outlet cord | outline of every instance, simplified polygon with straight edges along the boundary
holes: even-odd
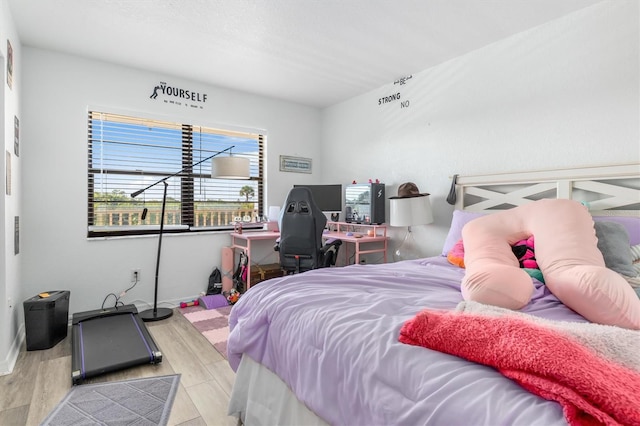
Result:
[[[135,280],[131,286],[125,290],[121,292],[119,296],[113,293],[109,293],[105,298],[103,301],[101,309],[104,309],[106,301],[107,301],[110,296],[113,296],[115,300],[114,307],[116,308],[119,306],[124,306],[124,303],[119,300],[125,295],[125,294],[136,286],[138,282],[137,273],[135,276]]]

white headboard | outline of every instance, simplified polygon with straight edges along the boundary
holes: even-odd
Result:
[[[544,198],[560,198],[573,199],[586,203],[592,212],[608,211],[612,214],[626,215],[631,211],[633,215],[640,214],[640,163],[625,164],[565,169],[532,171],[491,175],[459,176],[456,183],[456,209],[471,211],[503,210]]]

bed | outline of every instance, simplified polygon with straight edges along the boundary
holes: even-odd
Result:
[[[570,341],[569,354],[575,353],[576,360],[591,356],[613,371],[610,378],[620,373],[630,378],[640,377],[640,331],[592,324],[558,300],[541,281],[531,278],[535,289],[530,302],[517,313],[463,300],[460,285],[466,271],[447,260],[447,255],[460,238],[463,225],[477,216],[525,204],[543,198],[565,198],[578,200],[588,207],[596,222],[617,222],[625,228],[629,252],[640,243],[640,164],[621,165],[480,176],[460,176],[456,182],[457,199],[449,233],[440,256],[386,264],[325,268],[266,281],[246,292],[231,311],[228,359],[236,374],[228,414],[238,416],[244,424],[429,425],[558,425],[594,421],[591,417],[545,394],[553,384],[532,390],[540,377],[533,374],[524,379],[507,366],[472,361],[477,346],[466,359],[457,352],[472,340],[503,354],[520,345],[514,357],[528,358],[532,352],[552,358],[555,341],[543,339],[561,338],[587,330],[587,338]],[[630,380],[614,392],[622,393],[615,414],[601,414],[600,423],[620,424],[640,417],[640,381]],[[423,321],[440,321],[440,335],[430,336],[442,346],[434,349],[398,340],[422,316]],[[583,382],[592,380],[589,371],[571,370]],[[519,339],[523,329],[536,331],[524,345]],[[467,315],[476,320],[468,330],[458,321]],[[591,342],[606,353],[582,351]],[[609,380],[604,380],[597,393],[608,394]],[[538,343],[552,347],[551,352],[536,352]],[[600,341],[589,342],[595,326]],[[547,359],[538,359],[535,366],[548,366]]]

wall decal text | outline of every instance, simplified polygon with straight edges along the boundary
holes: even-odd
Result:
[[[169,85],[165,82],[158,82],[160,83],[154,86],[150,99],[156,100],[160,96],[164,101],[166,103],[178,105],[183,105],[187,107],[198,108],[203,109],[203,105],[207,100],[207,94],[177,87]]]

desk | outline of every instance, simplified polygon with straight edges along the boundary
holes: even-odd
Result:
[[[355,265],[360,263],[360,255],[374,253],[383,253],[384,263],[387,263],[387,255],[388,237],[385,235],[379,235],[369,236],[365,233],[363,234],[355,233],[349,236],[344,232],[331,231],[323,233],[323,239],[339,239],[344,241],[340,250],[344,251],[345,261],[345,265],[349,264],[349,245],[354,244],[353,251],[355,257],[354,261]],[[376,247],[369,247],[375,242]],[[360,237],[356,237],[355,235],[363,235]]]
[[[345,253],[345,265],[349,264],[349,245],[353,244],[353,252],[356,264],[360,263],[360,256],[364,254],[377,253],[383,253],[384,264],[387,262],[387,254],[388,238],[386,235],[386,227],[383,225],[370,225],[372,226],[346,224],[334,222],[328,222],[337,230],[333,231],[326,231],[323,235],[323,240],[335,238],[343,240],[343,244],[340,250]],[[251,284],[252,248],[252,242],[263,241],[270,241],[274,243],[280,236],[280,232],[268,231],[246,231],[242,233],[231,233],[231,247],[234,252],[234,266],[235,264],[235,249],[243,250],[247,256],[247,274],[246,291],[250,288]],[[353,235],[347,235],[347,231],[342,228],[346,226],[349,229],[353,229]],[[366,232],[370,229],[373,230],[373,236],[368,236]],[[370,247],[374,242],[376,247]],[[363,235],[357,238],[356,235]]]
[[[231,238],[231,247],[235,254],[236,249],[243,250],[247,256],[247,274],[246,291],[251,287],[250,279],[251,277],[252,253],[252,242],[259,241],[271,241],[274,243],[280,236],[280,232],[268,231],[246,231],[242,233],[237,233],[235,232],[230,234]],[[234,254],[234,265],[235,263],[235,256]],[[270,248],[273,252],[273,247]]]
[[[324,232],[323,239],[334,238],[340,238],[344,243],[345,261],[346,266],[348,263],[349,255],[348,244],[354,244],[354,264],[360,264],[360,255],[372,253],[382,253],[385,264],[387,261],[387,253],[388,245],[387,228],[385,224],[375,225],[328,221],[327,226],[328,232]],[[368,248],[364,249],[365,244]],[[350,233],[354,235],[346,235]]]

